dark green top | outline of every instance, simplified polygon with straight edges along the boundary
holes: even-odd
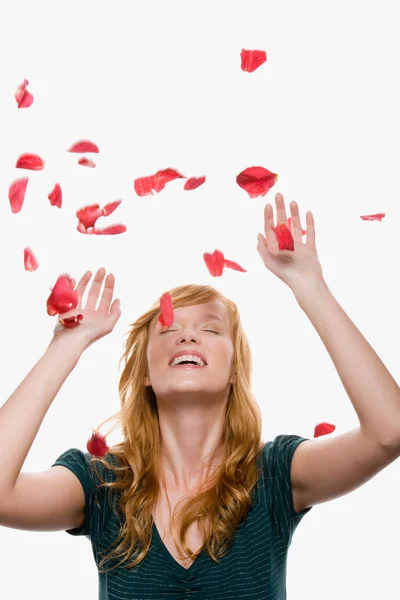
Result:
[[[286,600],[287,555],[293,534],[304,515],[310,511],[312,506],[297,514],[294,510],[290,474],[291,461],[297,446],[307,439],[296,435],[279,435],[271,442],[267,442],[258,458],[259,480],[251,492],[253,502],[246,519],[235,532],[232,545],[219,564],[214,563],[204,549],[189,568],[185,569],[173,558],[162,541],[154,523],[152,529],[152,542],[146,558],[132,570],[119,567],[105,574],[99,574],[99,600],[193,600]],[[101,483],[90,465],[90,455],[72,447],[62,454],[52,466],[61,465],[71,470],[81,482],[85,495],[85,524],[80,528],[66,531],[70,535],[87,537],[91,542],[94,558],[97,565],[107,549],[117,537],[119,521],[108,499],[110,489],[102,488],[97,490],[99,507],[95,500],[96,483]],[[106,481],[115,481],[115,475],[97,463]],[[108,559],[103,568],[114,566],[118,561]],[[111,489],[113,506],[117,506],[115,491]]]

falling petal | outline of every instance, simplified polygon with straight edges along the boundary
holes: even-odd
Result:
[[[80,314],[66,318],[63,318],[59,320],[59,322],[63,327],[67,329],[71,329],[76,327],[79,326],[80,322],[83,318],[83,314]]]
[[[94,228],[93,233],[97,235],[111,235],[123,233],[127,231],[127,227],[125,225],[121,224],[115,224],[109,226],[102,229]],[[88,229],[88,233],[92,233],[89,231]]]
[[[48,315],[53,316],[57,314],[61,314],[73,309],[78,305],[78,293],[74,291],[74,287],[72,279],[66,274],[59,276],[47,300],[47,311]]]
[[[203,184],[206,180],[205,176],[198,178],[193,178],[195,177],[190,178],[186,181],[184,186],[184,190],[193,190],[197,188]]]
[[[154,195],[153,191],[154,183],[154,176],[145,177],[139,178],[134,181],[134,188],[137,195],[142,197],[149,195]]]
[[[360,218],[364,220],[369,220],[367,221],[376,220],[382,221],[382,217],[383,219],[386,215],[386,213],[377,213],[377,214],[361,216]]]
[[[251,198],[255,198],[259,196],[265,196],[268,192],[278,180],[278,175],[260,166],[255,166],[246,169],[239,174],[236,179],[237,184],[248,193]]]
[[[216,249],[212,254],[210,253],[204,253],[203,258],[210,273],[213,277],[218,277],[222,275],[225,262],[224,256],[222,252]]]
[[[225,259],[224,264],[225,267],[229,268],[242,272],[248,272],[238,264],[230,260]]]
[[[15,93],[15,98],[19,108],[26,108],[31,106],[33,102],[33,95],[26,89],[29,84],[28,80],[24,78],[24,81],[17,89]]]
[[[278,223],[276,227],[272,227],[272,229],[275,233],[278,244],[279,250],[287,250],[294,251],[294,240],[291,231],[286,224],[282,223]]]
[[[25,248],[24,249],[24,266],[26,271],[30,271],[31,272],[35,271],[38,267],[38,262],[32,250],[28,247],[27,247]]]
[[[120,204],[121,204],[122,200],[118,200],[106,204],[103,208],[102,211],[102,215],[104,216],[108,216],[117,209]]]
[[[315,438],[332,433],[334,431],[335,431],[336,427],[335,425],[324,422],[315,426],[314,433],[314,438]]]
[[[15,166],[16,168],[20,168],[32,170],[43,170],[45,162],[37,155],[28,153],[24,153],[19,157]]]
[[[91,437],[87,443],[87,451],[94,456],[103,457],[106,455],[109,450],[106,442],[106,438],[99,433],[93,432]]]
[[[78,160],[78,164],[84,166],[92,168],[96,168],[96,164],[90,159],[85,158],[87,157],[82,157]]]
[[[51,206],[56,206],[60,208],[62,207],[62,193],[61,189],[60,184],[56,183],[53,189],[48,196],[48,200],[49,198]]]
[[[79,153],[99,153],[99,149],[97,145],[92,142],[85,140],[75,143],[68,151],[68,152]]]
[[[23,205],[25,197],[26,189],[29,178],[26,177],[16,180],[10,185],[8,195],[12,213],[16,214],[20,211]]]
[[[241,54],[241,69],[246,72],[253,72],[264,63],[265,63],[267,59],[266,52],[261,50],[248,50],[242,49]]]
[[[186,178],[174,169],[167,169],[158,171],[155,175],[139,178],[134,181],[134,188],[137,194],[142,197],[149,195],[154,195],[153,190],[157,192],[157,193],[164,189],[166,183],[175,179],[180,178]]]
[[[92,204],[94,205],[89,205],[77,210],[76,212],[76,216],[79,220],[86,228],[93,227],[99,217],[103,215],[103,212],[99,204]]]
[[[87,229],[84,224],[80,221],[79,221],[77,226],[77,230],[81,233],[85,234],[87,233]]]
[[[157,172],[154,177],[154,188],[153,188],[156,192],[160,192],[165,186],[169,182],[178,178],[186,178],[182,175],[176,170],[171,168],[168,168]]]
[[[161,312],[158,319],[162,327],[171,327],[174,321],[174,317],[173,304],[172,298],[169,292],[165,292],[160,299],[160,304]]]

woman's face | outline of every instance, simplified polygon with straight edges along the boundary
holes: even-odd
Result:
[[[189,307],[178,308],[174,310],[174,322],[170,328],[164,331],[156,316],[150,325],[147,352],[149,370],[145,386],[151,385],[157,398],[173,399],[177,402],[188,402],[205,401],[221,394],[226,395],[233,380],[231,376],[233,366],[234,350],[230,334],[230,321],[228,312],[222,301],[216,300]],[[188,354],[197,352],[202,356],[206,366],[170,366],[174,355],[182,351]]]

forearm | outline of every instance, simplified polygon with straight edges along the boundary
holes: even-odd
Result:
[[[316,329],[332,360],[344,387],[359,419],[361,427],[377,437],[384,444],[389,445],[400,442],[400,388],[376,353],[333,296],[326,283],[322,281],[296,290],[295,296],[300,306]]]
[[[51,342],[43,355],[5,403],[0,407],[0,456],[2,456],[2,465],[0,473],[0,498],[14,486],[27,456],[44,418],[48,410],[61,387],[78,362],[82,351],[76,344],[66,343],[64,339],[56,342]]]

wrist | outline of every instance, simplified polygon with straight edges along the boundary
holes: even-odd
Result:
[[[300,282],[294,287],[292,287],[292,291],[298,303],[302,307],[308,301],[316,298],[317,296],[326,294],[330,292],[329,288],[323,277],[302,282]]]
[[[45,353],[50,353],[61,360],[69,362],[75,366],[78,362],[82,354],[86,347],[83,342],[83,340],[77,339],[75,336],[72,340],[67,337],[63,337],[59,338],[55,337],[50,342]]]

